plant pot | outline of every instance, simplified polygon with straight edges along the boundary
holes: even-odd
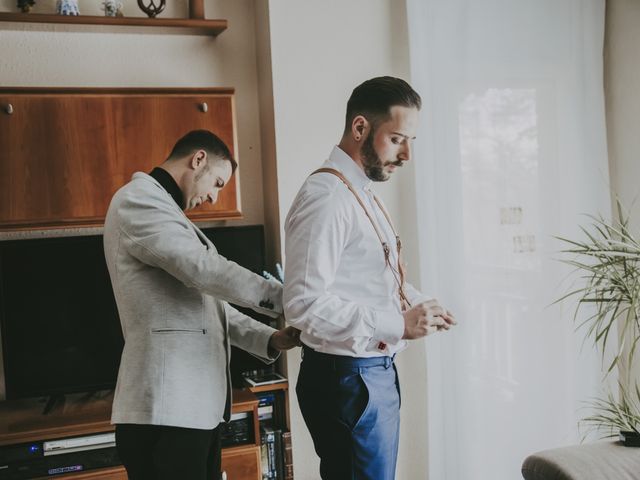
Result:
[[[204,0],[189,0],[189,17],[192,19],[205,19],[204,4]]]
[[[620,431],[619,436],[620,441],[626,446],[631,447],[640,447],[640,434],[636,432],[632,431]]]

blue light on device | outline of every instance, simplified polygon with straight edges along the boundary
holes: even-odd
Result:
[[[36,453],[40,450],[39,449],[38,445],[33,445],[29,446],[29,452],[32,453]]]

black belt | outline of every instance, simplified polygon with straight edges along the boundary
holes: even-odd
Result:
[[[388,369],[393,363],[393,357],[387,356],[361,357],[354,357],[317,352],[303,343],[302,348],[302,353],[303,361],[321,365],[325,365],[330,368],[343,367],[370,367],[383,366]]]

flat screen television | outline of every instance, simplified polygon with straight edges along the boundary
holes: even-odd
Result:
[[[119,321],[104,257],[101,235],[80,237],[52,238],[0,242],[0,303],[6,395],[10,399],[106,389],[114,386],[123,343]]]
[[[0,241],[0,322],[2,338],[6,394],[8,399],[45,396],[109,389],[115,386],[123,343],[118,314],[104,258],[102,236],[73,237]],[[236,227],[218,227],[203,229],[222,255],[257,273],[262,272],[265,262],[264,230],[261,225]],[[245,352],[235,349],[232,353],[232,373],[237,385],[241,371],[265,368],[264,364]],[[264,322],[270,319],[244,310]]]

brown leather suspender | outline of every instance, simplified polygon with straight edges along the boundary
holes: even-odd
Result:
[[[412,306],[404,292],[405,270],[401,260],[401,241],[386,210],[377,197],[373,194],[374,199],[389,224],[396,239],[396,245],[398,256],[398,266],[396,270],[391,263],[390,258],[390,248],[381,233],[377,223],[371,215],[357,192],[352,185],[340,171],[330,168],[320,168],[311,173],[311,175],[318,173],[329,173],[334,175],[340,179],[347,187],[355,197],[367,216],[377,235],[383,248],[385,261],[390,268],[398,287],[398,291],[400,299],[401,307],[403,311]]]

